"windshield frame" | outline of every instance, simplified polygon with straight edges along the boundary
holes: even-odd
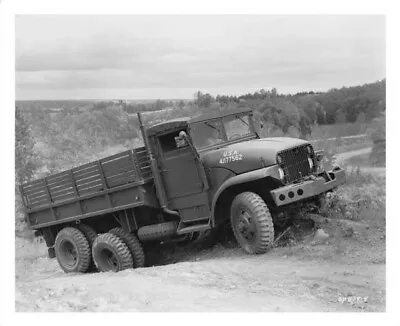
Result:
[[[226,146],[225,145],[239,142],[250,139],[259,138],[259,137],[254,127],[254,123],[251,112],[240,112],[242,113],[231,114],[223,116],[216,118],[199,121],[193,122],[188,124],[188,131],[191,139],[194,146],[198,151],[202,151],[207,149]],[[200,146],[195,144],[194,139],[194,134],[193,126],[209,122],[213,122],[217,120],[222,129],[221,129],[223,136],[223,141],[218,143],[208,145]],[[248,124],[250,131],[250,133],[234,139],[229,139],[228,137],[225,122],[226,124],[226,120],[240,119],[241,120],[247,116],[248,118]]]

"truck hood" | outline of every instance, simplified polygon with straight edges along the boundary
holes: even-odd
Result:
[[[283,150],[303,145],[310,143],[301,139],[285,137],[276,137],[272,138],[264,138],[252,140],[231,144],[226,146],[200,153],[200,156],[206,168],[225,168],[230,170],[237,174],[246,172],[277,164],[276,159],[277,153]]]

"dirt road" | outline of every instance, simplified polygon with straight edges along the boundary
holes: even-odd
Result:
[[[336,164],[339,165],[343,164],[345,161],[351,158],[356,156],[363,155],[371,153],[372,149],[371,147],[367,147],[369,148],[364,148],[356,150],[350,151],[345,152],[341,153],[335,155],[336,160],[335,161]]]
[[[77,274],[64,274],[59,268],[55,259],[39,257],[28,265],[22,261],[16,263],[17,274],[16,291],[16,311],[22,311],[380,311],[384,310],[385,266],[381,264],[363,264],[351,265],[320,260],[310,260],[299,257],[284,255],[282,250],[278,248],[265,255],[257,256],[246,255],[238,248],[229,249],[217,247],[188,255],[190,260],[168,265],[144,268],[116,273]],[[29,244],[20,243],[20,249]]]
[[[360,167],[352,166],[348,164],[345,164],[347,160],[351,159],[350,158],[362,155],[370,154],[373,148],[369,147],[367,148],[340,153],[335,155],[335,164],[341,166],[343,166],[346,170],[350,171],[358,168],[360,171],[376,175],[382,177],[384,177],[386,173],[386,167],[380,167],[364,166]]]

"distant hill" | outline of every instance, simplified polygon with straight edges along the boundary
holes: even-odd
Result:
[[[106,104],[114,103],[118,104],[121,100],[126,104],[135,105],[151,105],[161,100],[148,99],[129,99],[123,100],[113,99],[105,100],[87,99],[82,100],[19,100],[15,101],[16,105],[17,106],[22,109],[33,109],[37,108],[46,109],[53,109],[51,110],[67,108],[68,109],[80,107],[96,106],[100,103],[108,103]],[[187,99],[165,99],[161,101],[164,101],[170,103],[176,103],[182,101],[185,103],[191,101]]]
[[[270,122],[281,129],[285,134],[290,126],[294,126],[305,134],[309,133],[309,126],[317,123],[321,125],[328,124],[342,123],[367,122],[381,115],[386,109],[386,78],[372,83],[330,90],[325,92],[302,92],[295,94],[281,94],[274,88],[267,90],[261,89],[253,93],[249,93],[238,96],[234,96],[221,94],[213,95],[199,91],[196,94],[194,100],[180,99],[163,99],[151,100],[141,99],[137,100],[123,99],[97,100],[93,99],[81,100],[46,100],[16,101],[16,105],[20,108],[33,110],[40,109],[52,112],[79,108],[83,109],[106,110],[112,108],[119,108],[129,114],[141,111],[156,111],[174,108],[180,110],[190,106],[197,110],[213,110],[221,108],[232,108],[236,106],[245,106],[251,108],[258,113],[260,118],[265,122]]]
[[[83,107],[87,106],[92,105],[98,101],[95,100],[25,100],[21,101],[16,101],[16,106],[22,109],[33,109],[37,108],[46,109],[59,109],[66,108],[71,109],[69,108]]]

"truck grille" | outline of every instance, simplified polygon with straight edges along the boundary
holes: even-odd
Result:
[[[301,179],[306,176],[310,175],[314,171],[310,167],[308,159],[311,155],[315,164],[313,148],[309,145],[303,145],[297,147],[282,151],[278,153],[278,162],[283,170],[285,177],[285,183],[292,183],[297,181]],[[309,154],[309,149],[307,148],[311,148],[311,154]]]

